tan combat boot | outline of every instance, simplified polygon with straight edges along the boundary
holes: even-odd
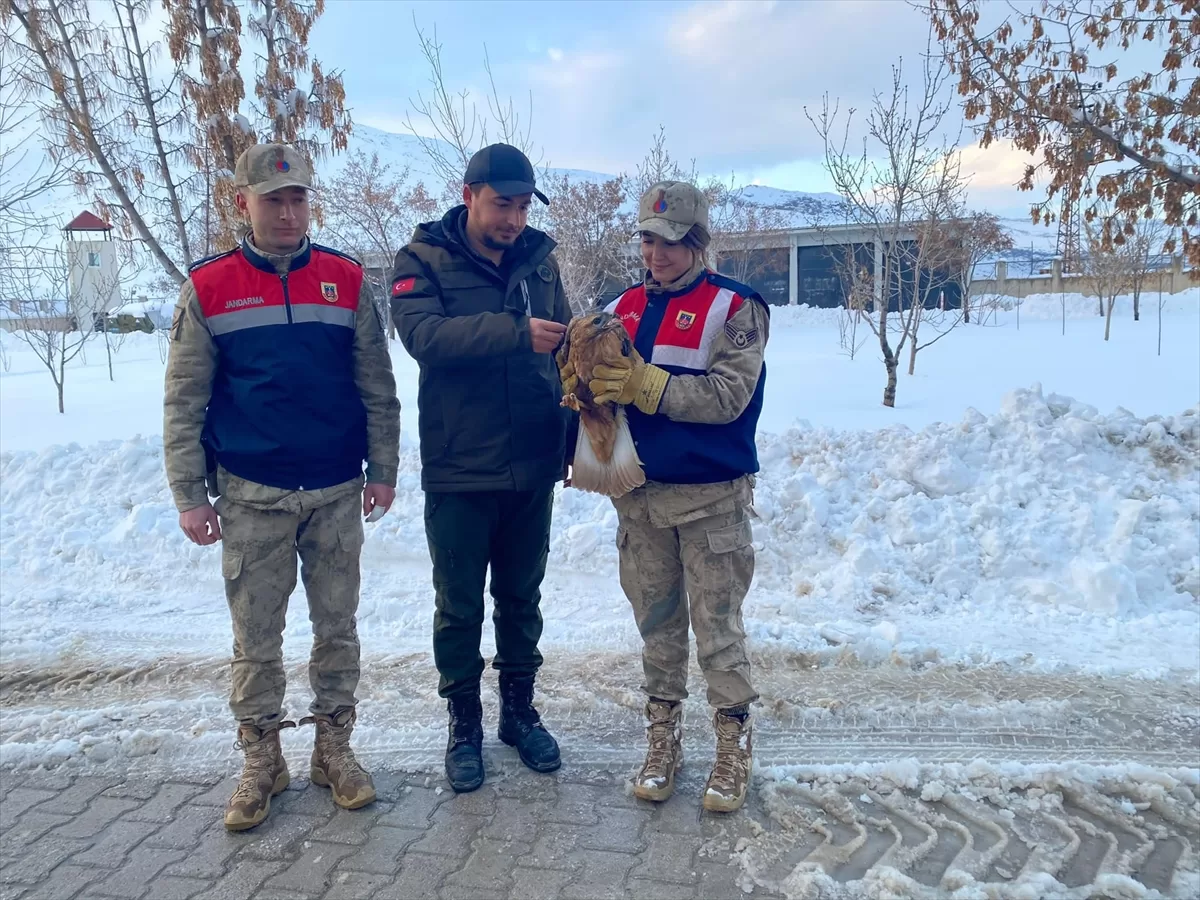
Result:
[[[238,785],[225,808],[224,824],[228,831],[241,831],[254,827],[266,819],[270,810],[271,798],[285,789],[290,784],[290,775],[280,747],[280,727],[294,727],[294,723],[288,722],[262,730],[251,724],[240,724],[235,747],[244,753],[244,768]]]
[[[744,802],[752,770],[752,720],[746,707],[741,707],[736,710],[718,710],[713,718],[717,742],[715,763],[705,787],[703,805],[706,810],[721,812],[731,812],[740,808]]]
[[[313,783],[321,786],[330,787],[335,804],[345,809],[357,809],[377,799],[371,776],[358,762],[349,745],[349,741],[356,715],[353,706],[337,710],[332,716],[317,715],[301,720],[301,724],[315,722],[317,732],[311,760],[310,776]]]
[[[683,760],[682,733],[682,703],[651,700],[646,705],[648,750],[644,763],[634,782],[634,795],[641,799],[653,801],[663,801],[670,797],[674,789],[675,776],[682,766]]]

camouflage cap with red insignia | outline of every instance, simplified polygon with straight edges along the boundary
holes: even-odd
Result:
[[[658,234],[670,241],[680,241],[695,226],[699,226],[707,236],[709,225],[709,209],[707,199],[703,192],[690,183],[679,181],[665,181],[654,184],[642,195],[639,205],[637,231]]]
[[[284,188],[296,186],[312,190],[312,179],[310,169],[302,156],[294,149],[284,144],[269,143],[252,145],[241,154],[235,166],[234,183],[236,187],[260,195]]]

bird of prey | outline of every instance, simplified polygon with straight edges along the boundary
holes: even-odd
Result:
[[[624,407],[610,402],[596,403],[589,387],[594,367],[632,354],[633,348],[621,320],[609,313],[593,311],[573,318],[568,326],[565,342],[558,354],[572,365],[577,381],[574,391],[562,397],[562,405],[578,411],[580,420],[571,480],[573,487],[615,498],[622,496],[645,483],[645,476],[629,428]]]

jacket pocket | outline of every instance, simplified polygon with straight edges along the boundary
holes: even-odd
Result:
[[[719,554],[730,553],[744,548],[750,545],[753,537],[751,522],[747,519],[725,527],[709,530],[706,534],[710,551]]]

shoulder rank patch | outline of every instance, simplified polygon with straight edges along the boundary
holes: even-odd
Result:
[[[359,268],[363,267],[361,261],[348,253],[320,244],[309,242],[312,249],[324,252],[352,263]]]
[[[218,260],[225,258],[238,251],[241,248],[235,247],[235,248],[216,254],[211,255],[197,260],[188,265],[188,271],[191,272],[203,266]]]
[[[734,345],[740,349],[743,349],[752,345],[757,341],[757,329],[741,330],[736,328],[730,323],[726,323],[725,328],[725,334]]]

